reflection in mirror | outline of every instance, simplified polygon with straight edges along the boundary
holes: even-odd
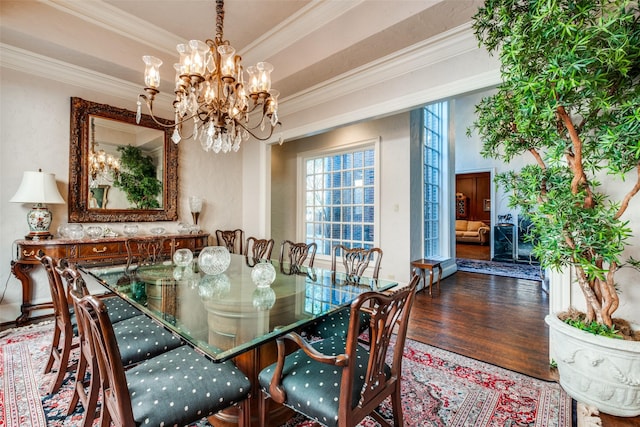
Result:
[[[135,112],[71,97],[71,128],[69,194],[69,222],[124,222],[147,221],[177,221],[177,146],[170,141],[170,129],[156,123],[149,116],[143,115],[139,126],[135,120]],[[164,124],[172,124],[165,119]]]
[[[89,208],[112,209],[163,209],[162,193],[162,186],[164,150],[164,131],[143,127],[90,115],[91,131],[88,184],[90,195]],[[102,195],[100,188],[106,188],[109,192],[108,203],[93,203],[91,196]]]

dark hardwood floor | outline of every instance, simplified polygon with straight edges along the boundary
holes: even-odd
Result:
[[[458,272],[441,281],[441,293],[430,298],[427,292],[419,292],[412,310],[407,337],[421,342],[540,379],[553,381],[557,379],[556,371],[550,369],[548,357],[548,328],[543,320],[549,308],[548,295],[540,289],[540,282],[512,278],[464,272]],[[601,414],[603,427],[623,427],[640,426],[640,417],[624,418]]]
[[[456,257],[459,258],[473,259],[484,260],[490,260],[490,245],[484,245],[468,243],[456,243]]]

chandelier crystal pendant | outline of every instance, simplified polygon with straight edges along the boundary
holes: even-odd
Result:
[[[271,73],[274,67],[265,61],[246,68],[249,80],[245,81],[241,58],[227,40],[223,40],[224,0],[216,0],[216,35],[214,40],[209,39],[204,42],[194,39],[185,44],[177,44],[177,50],[180,55],[179,63],[173,64],[176,71],[175,84],[175,123],[168,126],[157,122],[153,112],[154,97],[159,93],[161,60],[151,56],[142,56],[145,63],[145,93],[138,96],[136,121],[140,121],[142,99],[146,103],[152,119],[162,126],[175,128],[171,138],[176,144],[185,139],[198,139],[205,151],[221,152],[238,151],[241,143],[251,137],[263,141],[271,137],[276,126],[280,125],[277,112],[279,91],[271,89]],[[185,137],[185,128],[191,131],[191,135]]]
[[[89,157],[89,178],[90,188],[97,188],[99,179],[104,179],[112,182],[113,178],[117,178],[120,172],[120,164],[119,159],[101,149],[96,151],[95,126],[94,118],[91,116],[91,137]]]

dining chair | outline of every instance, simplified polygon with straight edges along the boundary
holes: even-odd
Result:
[[[228,249],[230,253],[239,254],[241,255],[245,253],[243,251],[244,235],[244,231],[240,229],[233,230],[215,230],[216,238],[218,246],[224,246]]]
[[[125,246],[127,253],[127,260],[126,271],[134,270],[140,266],[154,264],[172,258],[173,254],[173,248],[168,238],[162,237],[139,237],[127,238],[125,241]]]
[[[339,427],[355,426],[369,414],[382,425],[403,426],[401,386],[402,360],[409,317],[419,279],[413,276],[409,284],[388,292],[367,292],[358,296],[350,305],[350,321],[346,338],[334,336],[312,343],[307,342],[294,331],[277,339],[277,362],[259,372],[259,381],[264,397],[259,400],[260,426],[268,425],[266,410],[269,398],[326,426]],[[371,318],[371,337],[367,348],[359,343],[360,312],[366,312]],[[389,396],[392,405],[393,424],[386,421],[377,411],[377,407]],[[291,353],[290,346],[285,345],[285,340],[292,341],[299,349]]]
[[[343,245],[335,245],[332,249],[331,271],[332,269],[334,280],[339,258],[340,256],[342,266],[347,277],[347,282],[351,281],[358,283],[363,275],[372,259],[374,263],[371,277],[377,280],[379,275],[380,265],[383,252],[380,248],[372,248],[368,249],[360,248],[348,248]],[[304,334],[313,337],[326,338],[333,335],[346,336],[348,330],[349,320],[349,310],[346,308],[335,313],[320,319],[305,328]],[[368,315],[364,312],[360,314],[361,318],[360,324],[362,333],[368,328],[369,320]]]
[[[247,263],[251,266],[259,260],[270,260],[274,244],[274,239],[260,239],[252,236],[248,238],[247,237],[244,254],[247,259]]]
[[[304,266],[306,260],[306,266],[309,268],[313,267],[314,262],[317,249],[317,244],[313,242],[308,244],[302,242],[298,243],[288,240],[284,240],[282,243],[279,258],[280,270],[285,274],[296,274],[300,272],[300,267]]]
[[[100,426],[111,425],[129,427],[144,425],[187,425],[232,406],[238,406],[240,410],[239,425],[244,427],[248,417],[246,401],[251,387],[250,381],[232,362],[214,363],[188,345],[184,345],[150,359],[128,370],[124,369],[117,339],[103,303],[90,295],[81,298],[76,305],[78,318],[86,334],[90,349],[98,367],[94,374],[98,376],[102,400],[100,410]]]
[[[176,348],[184,344],[181,340],[140,312],[139,315],[115,323],[109,318],[119,350],[120,362],[124,367],[131,367],[151,358]],[[77,329],[79,338],[80,352],[75,374],[74,390],[68,408],[67,415],[73,414],[79,402],[85,409],[82,422],[83,427],[91,426],[93,422],[92,414],[95,414],[99,390],[99,386],[95,381],[95,376],[98,371],[96,358],[92,351],[83,326],[79,321]],[[67,295],[73,301],[74,312],[78,314],[78,303],[81,298],[90,295],[85,282],[74,264],[62,262],[56,269],[58,273],[67,283]],[[108,308],[105,303],[101,301],[105,308],[108,317]]]
[[[363,276],[371,261],[373,261],[373,271],[371,275],[372,279],[378,279],[380,267],[383,251],[379,248],[375,247],[367,249],[359,247],[353,248],[349,248],[340,244],[332,246],[331,259],[331,270],[336,272],[339,258],[341,261],[341,265],[348,278],[358,279]]]
[[[44,371],[45,375],[55,370],[56,373],[48,388],[48,395],[56,392],[62,384],[65,374],[73,367],[69,365],[71,350],[78,347],[78,342],[74,343],[73,339],[77,334],[77,324],[72,307],[72,302],[65,288],[61,277],[52,258],[40,250],[35,257],[43,266],[47,275],[54,313],[54,330],[48,359]],[[141,312],[117,297],[111,296],[104,299],[113,322],[124,320],[142,314]]]

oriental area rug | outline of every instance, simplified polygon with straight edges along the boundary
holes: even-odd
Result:
[[[556,383],[542,381],[407,339],[403,363],[403,410],[406,426],[477,427],[483,426],[508,427],[522,426],[541,427],[570,427],[572,418],[572,401]],[[4,332],[0,337],[0,382],[2,386],[0,397],[0,427],[77,426],[82,415],[80,408],[69,416],[65,416],[73,385],[73,377],[68,373],[59,392],[49,396],[45,392],[51,376],[42,374],[46,361],[53,325],[51,322]],[[308,427],[313,424],[300,416],[286,423],[286,427]],[[381,408],[383,416],[391,418],[390,406],[386,401]],[[373,427],[379,424],[367,417],[359,426]],[[209,422],[202,420],[191,427],[207,427]]]

